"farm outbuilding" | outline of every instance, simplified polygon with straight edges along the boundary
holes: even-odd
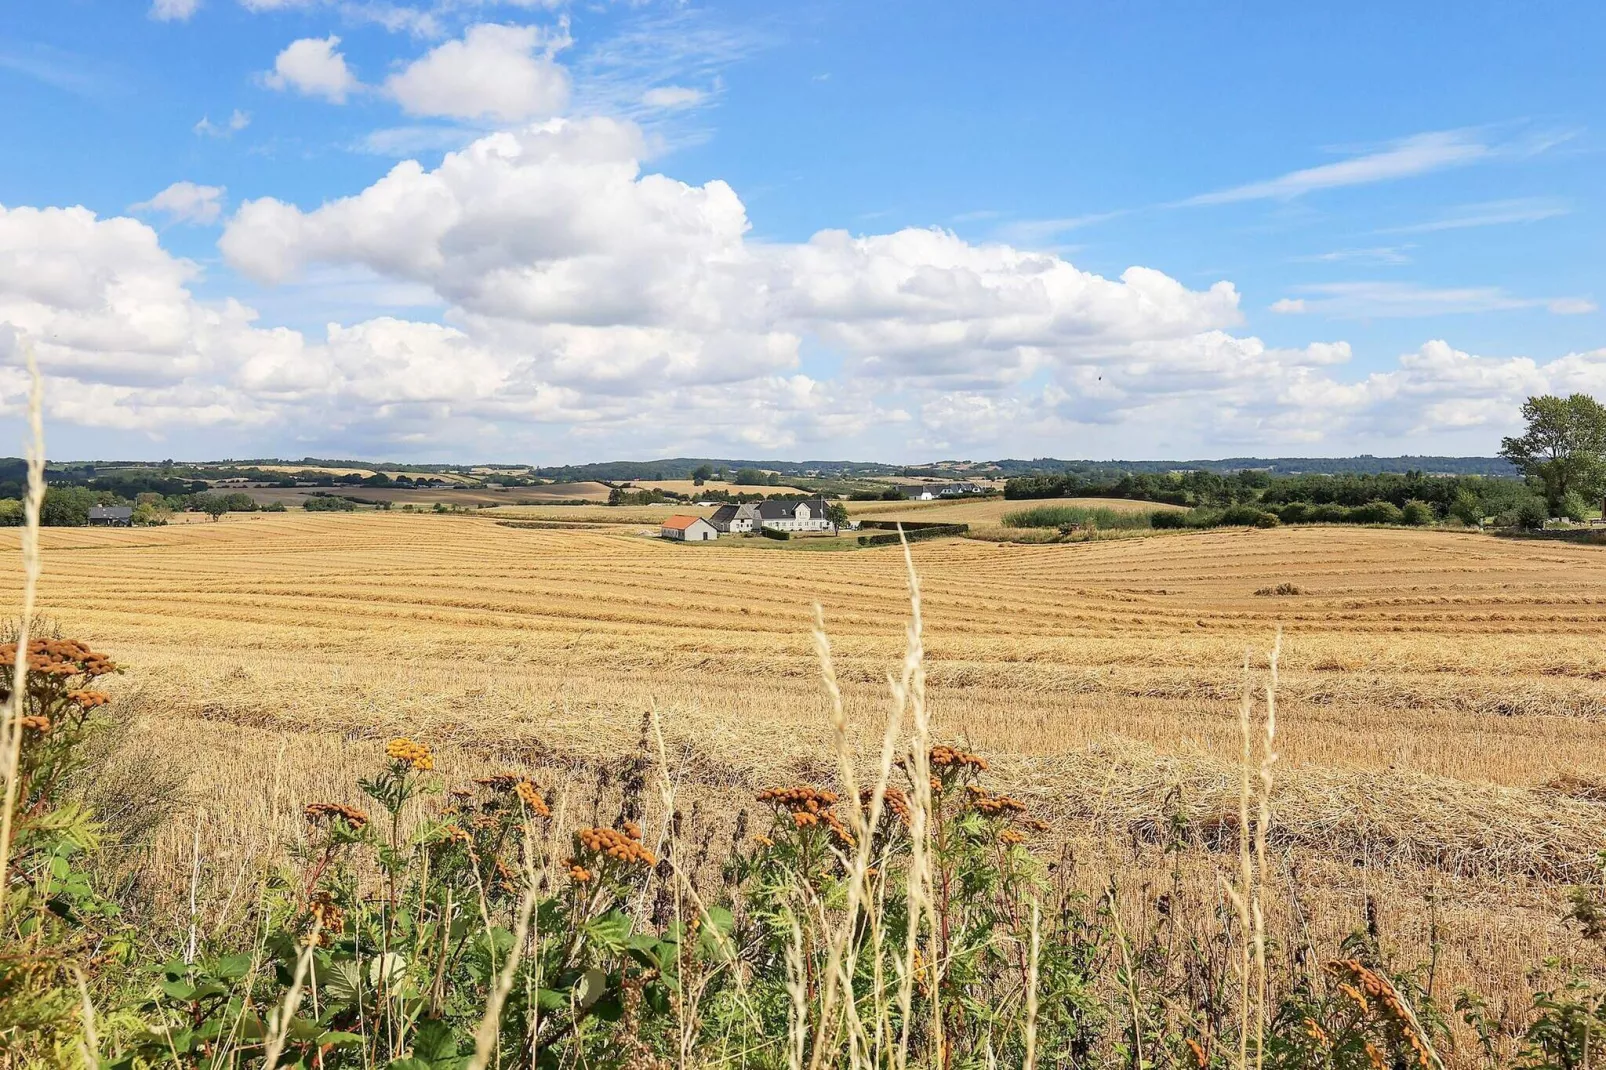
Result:
[[[718,538],[719,531],[705,519],[697,516],[675,515],[664,521],[660,529],[660,537],[682,541],[712,541]]]
[[[89,525],[124,526],[132,526],[132,508],[127,506],[91,506],[87,517]]]

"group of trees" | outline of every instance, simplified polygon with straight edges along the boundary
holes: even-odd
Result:
[[[1564,398],[1548,395],[1529,398],[1521,411],[1528,428],[1521,436],[1503,438],[1500,454],[1522,471],[1529,483],[1542,493],[1550,515],[1579,519],[1597,503],[1606,489],[1606,408],[1589,395],[1574,394]]]
[[[1489,521],[1501,526],[1540,528],[1552,517],[1581,521],[1596,515],[1606,490],[1606,408],[1588,395],[1530,397],[1521,410],[1527,427],[1522,435],[1504,438],[1499,455],[1513,466],[1521,478],[1458,474],[1428,474],[1423,471],[1318,473],[1279,475],[1263,470],[1111,473],[1085,469],[1018,476],[1006,482],[1005,498],[1117,497],[1192,506],[1201,522],[1224,516],[1259,516],[1286,523],[1342,522],[1419,524],[1454,519],[1473,526]]]
[[[41,506],[40,521],[43,526],[75,527],[88,525],[90,508],[101,506],[129,505],[132,509],[132,522],[137,525],[161,525],[177,512],[196,512],[208,514],[215,519],[228,512],[284,511],[285,507],[277,503],[261,506],[244,493],[186,493],[166,495],[153,491],[138,492],[130,497],[86,485],[48,486]],[[16,526],[23,523],[23,504],[20,498],[0,499],[0,526]]]

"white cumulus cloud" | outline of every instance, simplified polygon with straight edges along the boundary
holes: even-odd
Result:
[[[408,113],[414,115],[513,122],[559,114],[568,101],[569,76],[551,57],[569,42],[566,35],[551,35],[534,26],[487,24],[470,26],[461,39],[445,42],[385,81],[385,89]]]
[[[198,135],[225,138],[248,127],[251,121],[250,114],[236,108],[225,122],[215,123],[206,116],[199,120],[191,130]]]
[[[261,196],[238,205],[218,244],[229,266],[265,286],[343,278],[387,299],[332,301],[317,331],[272,326],[239,301],[197,299],[198,265],[166,251],[153,227],[133,218],[101,219],[84,209],[0,208],[0,271],[0,391],[14,399],[16,338],[34,339],[51,380],[52,418],[137,432],[196,426],[381,453],[408,444],[512,456],[791,451],[896,455],[933,451],[1180,455],[1279,449],[1481,451],[1511,429],[1524,396],[1542,391],[1606,391],[1606,350],[1573,353],[1545,363],[1526,357],[1486,357],[1434,340],[1370,373],[1355,371],[1351,347],[1340,339],[1277,347],[1241,333],[1240,293],[1228,282],[1192,287],[1152,267],[1134,266],[1113,277],[1083,270],[1064,257],[923,227],[873,235],[826,229],[799,243],[755,239],[741,197],[722,180],[691,184],[642,168],[646,135],[632,122],[601,118],[549,120],[479,137],[432,168],[409,159],[354,194],[312,206]],[[1277,304],[1326,312],[1368,305],[1487,311],[1545,303],[1475,286],[1457,291],[1375,285],[1300,289]],[[222,203],[223,189],[178,182],[138,208],[203,221]],[[1552,312],[1586,312],[1586,298],[1550,298]],[[296,289],[267,304],[296,307]]]
[[[199,6],[199,0],[153,0],[150,10],[150,17],[159,21],[185,21],[193,15]]]
[[[222,187],[201,185],[188,181],[179,181],[170,185],[148,200],[130,206],[130,211],[165,214],[171,221],[204,224],[214,223],[221,213],[224,191]]]
[[[647,90],[642,97],[641,102],[645,107],[663,109],[680,109],[694,106],[702,102],[708,95],[703,91],[692,87],[676,86],[659,86]]]
[[[350,94],[360,88],[361,84],[346,62],[344,55],[337,50],[341,38],[331,35],[325,38],[305,38],[296,40],[277,55],[273,71],[264,76],[264,84],[278,90],[294,90],[304,95],[321,97],[334,103],[344,103]]]

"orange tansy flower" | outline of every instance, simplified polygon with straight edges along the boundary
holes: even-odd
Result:
[[[574,835],[577,843],[585,850],[605,861],[610,860],[624,864],[636,864],[651,866],[656,864],[656,858],[639,840],[626,832],[610,828],[595,827],[578,829]]]
[[[412,770],[421,772],[432,770],[434,766],[432,754],[427,746],[404,737],[398,737],[390,741],[386,747],[386,757],[393,762],[408,765]]]
[[[967,771],[980,772],[987,770],[988,764],[983,758],[955,747],[944,745],[939,745],[931,748],[928,758],[931,767],[945,773],[949,772],[962,773]]]
[[[1017,799],[1003,794],[994,795],[975,785],[969,785],[966,790],[973,806],[984,815],[990,817],[1007,817],[1026,813],[1026,806]]]
[[[309,931],[306,942],[310,945],[328,945],[331,940],[331,934],[340,932],[344,925],[344,911],[327,891],[319,891],[312,896],[308,907],[309,919],[316,922],[319,930],[315,938]]]
[[[534,784],[526,779],[521,779],[515,786],[514,790],[517,796],[529,812],[540,817],[550,817],[550,809]]]
[[[889,786],[884,789],[883,802],[884,811],[889,812],[905,825],[910,823],[912,815],[909,799],[906,793],[898,788]],[[866,811],[870,807],[874,794],[874,789],[868,788],[860,790],[860,804]]]
[[[832,810],[839,797],[833,792],[804,785],[787,788],[774,788],[763,791],[757,797],[757,801],[770,803],[779,810],[790,812],[795,827],[802,829],[824,826],[830,831],[833,837],[846,846],[852,846],[853,837]]]
[[[337,819],[343,821],[356,831],[368,823],[368,816],[361,810],[338,803],[319,802],[308,805],[304,810],[308,822],[332,821]]]

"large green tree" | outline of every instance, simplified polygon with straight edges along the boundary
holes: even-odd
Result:
[[[1521,436],[1503,438],[1500,453],[1541,487],[1554,515],[1570,492],[1596,498],[1606,483],[1606,408],[1587,394],[1573,394],[1566,398],[1548,395],[1528,398],[1521,411],[1528,428]]]

